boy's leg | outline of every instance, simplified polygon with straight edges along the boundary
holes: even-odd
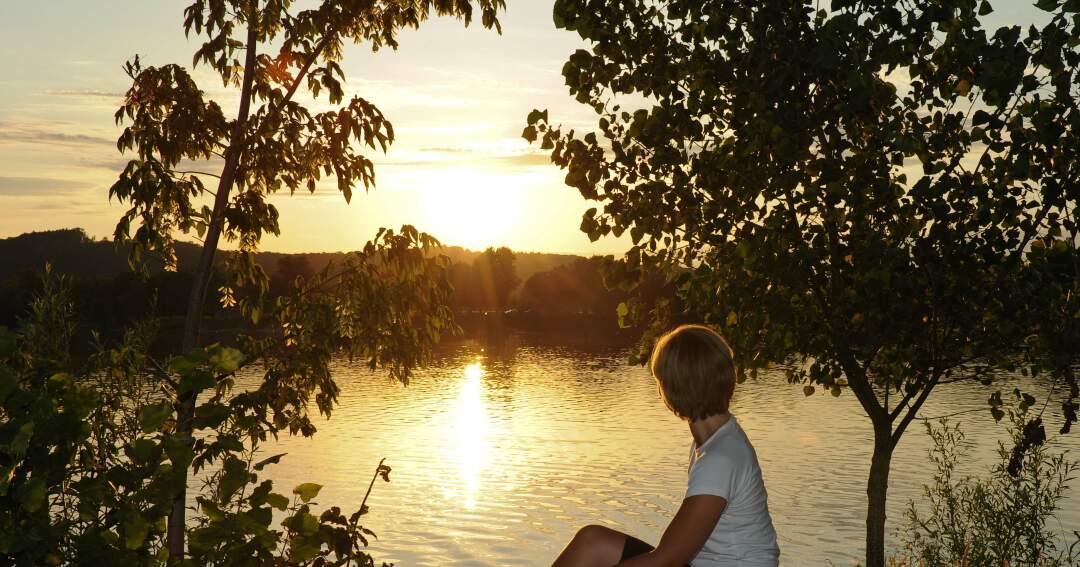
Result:
[[[567,546],[555,561],[552,567],[611,567],[622,561],[624,548],[629,541],[638,541],[622,533],[599,525],[589,525],[580,529]]]

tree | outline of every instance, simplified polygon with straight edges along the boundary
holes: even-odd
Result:
[[[186,69],[180,65],[144,66],[137,56],[125,69],[133,81],[115,120],[128,123],[117,143],[119,150],[136,152],[109,193],[129,207],[115,230],[117,240],[134,242],[134,263],[147,253],[159,255],[175,268],[174,237],[197,234],[204,241],[188,301],[181,351],[194,353],[220,239],[235,242],[239,250],[230,260],[231,284],[221,287],[223,305],[235,306],[254,321],[269,313],[278,325],[277,343],[249,340],[247,354],[265,364],[267,380],[281,380],[296,387],[291,399],[302,411],[313,388],[320,410],[328,412],[337,393],[325,365],[329,349],[343,347],[376,363],[388,365],[403,380],[439,333],[452,324],[444,308],[445,259],[416,256],[413,252],[430,250],[436,242],[406,226],[400,234],[382,233],[357,260],[304,284],[301,301],[265,302],[267,280],[253,258],[263,233],[279,234],[278,212],[267,198],[278,191],[314,190],[322,176],[333,176],[347,203],[357,182],[369,189],[375,182],[374,166],[359,148],[384,149],[395,140],[393,128],[376,106],[357,95],[336,109],[316,113],[294,98],[303,87],[314,100],[324,95],[332,106],[341,104],[345,96],[340,60],[345,41],[369,44],[373,50],[397,47],[397,33],[404,28],[415,28],[432,16],[451,16],[469,24],[478,9],[484,26],[500,28],[496,16],[504,0],[380,0],[365,2],[320,2],[308,9],[296,9],[291,0],[196,0],[184,11],[184,32],[205,38],[193,57],[193,66],[206,65],[240,96],[236,117],[229,120],[219,104],[206,98]],[[174,389],[177,433],[190,446],[198,388]],[[169,552],[174,559],[184,556],[185,490],[180,487],[169,520]],[[270,431],[283,427],[310,434],[314,430],[303,413],[271,423]],[[260,403],[286,403],[268,398]],[[203,171],[217,165],[219,173]]]
[[[493,248],[489,247],[473,261],[473,268],[477,289],[485,309],[504,310],[508,304],[510,294],[516,289],[520,282],[516,272],[515,256],[512,250],[506,247]]]
[[[993,10],[987,1],[906,2],[833,1],[830,9],[815,11],[811,2],[748,3],[717,0],[632,1],[557,0],[554,21],[592,43],[571,55],[562,72],[572,95],[598,113],[598,131],[583,135],[551,125],[546,111],[532,111],[523,136],[551,150],[552,162],[567,171],[566,183],[603,205],[585,212],[581,227],[591,238],[628,232],[634,244],[625,257],[629,271],[656,265],[672,272],[687,310],[723,332],[733,344],[745,374],[772,364],[787,364],[789,381],[804,383],[807,396],[819,385],[835,395],[850,389],[868,415],[875,436],[867,488],[866,564],[884,566],[887,485],[893,450],[933,390],[967,379],[988,383],[1002,371],[1048,372],[1067,392],[1062,403],[1067,428],[1075,418],[1080,277],[1076,207],[1080,194],[1080,112],[1076,69],[1080,61],[1076,2],[1039,1],[1050,17],[1043,26],[985,29],[981,19]],[[1032,444],[1044,436],[1038,416],[1025,429]],[[659,302],[651,311],[660,326],[671,313],[670,306]],[[994,394],[992,411],[1000,418],[1000,394]]]
[[[549,311],[557,313],[592,312],[599,302],[609,298],[603,297],[612,293],[604,287],[599,265],[602,259],[598,258],[586,259],[582,258],[565,265],[558,266],[550,270],[534,274],[525,281],[518,301],[522,305],[532,309]],[[609,314],[614,312],[614,305],[612,305]]]
[[[518,301],[523,306],[546,313],[579,313],[600,314],[614,318],[617,305],[630,297],[626,290],[609,288],[605,282],[604,276],[605,270],[615,260],[610,256],[596,256],[589,258],[578,258],[568,264],[564,264],[547,271],[535,273],[525,281]]]

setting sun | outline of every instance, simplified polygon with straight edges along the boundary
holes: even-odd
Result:
[[[426,198],[422,204],[423,216],[421,220],[426,230],[445,243],[463,246],[467,248],[480,249],[507,241],[510,233],[521,219],[524,207],[522,191],[513,185],[511,179],[498,173],[464,167],[433,172],[431,185],[425,192]]]

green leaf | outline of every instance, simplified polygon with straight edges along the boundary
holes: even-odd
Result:
[[[18,488],[15,492],[15,499],[23,509],[29,512],[35,512],[43,507],[46,501],[46,488],[44,479],[39,477],[34,477]]]
[[[242,487],[248,482],[249,476],[245,463],[236,457],[228,457],[223,464],[222,474],[219,481],[219,501],[226,502]]]
[[[166,420],[173,415],[173,410],[172,405],[168,402],[160,402],[160,403],[144,406],[139,409],[138,417],[141,429],[145,433],[151,433],[159,430]]]
[[[527,123],[531,126],[536,124],[541,120],[547,123],[548,119],[548,110],[541,111],[537,109],[533,109],[528,115],[527,119]]]
[[[293,493],[299,496],[301,500],[305,503],[310,501],[317,496],[323,486],[315,483],[303,483],[298,485],[293,489]]]
[[[170,435],[165,437],[163,442],[165,454],[176,470],[186,470],[194,458],[194,451],[190,442],[186,438]]]
[[[215,380],[213,376],[205,371],[199,370],[182,375],[180,382],[177,389],[178,393],[183,394],[190,392],[200,392],[215,385]]]
[[[273,513],[270,508],[262,507],[253,508],[244,512],[238,517],[241,521],[246,531],[251,532],[255,532],[260,531],[270,525],[273,519]]]
[[[282,511],[286,510],[289,504],[289,499],[283,495],[276,493],[271,493],[266,496],[266,503],[274,508]]]
[[[296,528],[299,533],[309,536],[316,534],[318,532],[319,522],[317,518],[304,510],[298,514],[299,522]]]
[[[804,386],[803,391],[804,395],[808,397],[814,394],[815,392],[815,387],[809,384]]]
[[[295,563],[304,563],[316,557],[319,553],[321,549],[321,542],[313,538],[297,536],[291,539],[290,542],[289,559]]]
[[[538,137],[537,130],[534,126],[530,125],[530,126],[525,127],[522,133],[522,138],[523,138],[530,143],[534,143]]]
[[[237,349],[228,347],[216,347],[210,351],[209,363],[218,370],[225,373],[232,373],[239,369],[244,360],[244,356],[242,352]]]
[[[169,372],[185,376],[191,373],[199,366],[199,362],[187,356],[180,355],[173,358],[168,362],[167,367]]]
[[[196,409],[193,425],[194,429],[217,429],[229,416],[230,411],[229,407],[218,403],[209,403],[198,406]]]
[[[124,536],[125,547],[132,550],[139,549],[143,544],[149,532],[151,525],[141,514],[135,513],[131,513],[125,517],[122,523]]]
[[[202,497],[198,498],[201,510],[211,522],[221,522],[226,516],[224,512],[217,504],[210,500]]]
[[[553,10],[553,23],[557,29],[564,29],[566,25],[566,21],[562,14],[557,5],[555,10]]]
[[[129,444],[126,451],[127,455],[137,464],[144,465],[150,463],[158,457],[160,447],[153,439],[140,438]]]

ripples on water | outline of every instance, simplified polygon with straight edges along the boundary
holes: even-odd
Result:
[[[447,566],[548,565],[580,525],[600,522],[655,543],[678,505],[685,488],[689,434],[685,425],[668,413],[657,397],[656,386],[644,368],[625,365],[626,351],[508,344],[491,353],[472,342],[448,346],[433,365],[417,373],[407,388],[357,363],[340,362],[334,369],[342,391],[338,407],[312,439],[284,438],[264,450],[289,454],[267,474],[285,491],[301,481],[324,484],[319,502],[356,509],[380,457],[393,467],[390,484],[376,483],[365,524],[380,536],[371,548],[377,559],[402,566]],[[801,386],[788,385],[778,373],[739,385],[732,408],[757,449],[769,494],[769,504],[780,540],[783,565],[853,565],[862,554],[865,489],[872,435],[869,424],[852,395],[803,397]],[[888,512],[891,530],[901,524],[908,499],[917,498],[932,473],[925,457],[929,439],[918,422],[910,428],[894,455]],[[1007,435],[984,411],[963,416],[964,430],[971,445],[971,459],[961,467],[962,472],[983,473],[993,461],[996,441]],[[921,415],[931,416],[985,406],[986,388],[952,385],[938,389]],[[1061,527],[1070,530],[1080,528],[1080,509],[1066,501]],[[1080,446],[1080,435],[1064,439],[1072,449]]]

